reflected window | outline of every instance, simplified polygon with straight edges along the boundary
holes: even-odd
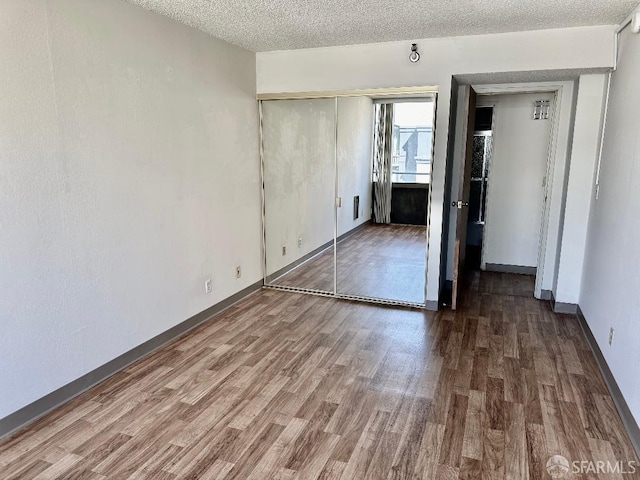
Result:
[[[432,147],[432,138],[433,130],[431,124],[433,116],[433,102],[402,102],[393,104],[392,154],[391,163],[392,183],[422,183],[426,184],[430,182],[430,178]]]

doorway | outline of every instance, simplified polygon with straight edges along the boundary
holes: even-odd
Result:
[[[463,125],[455,143],[460,145],[456,159],[458,170],[456,182],[460,185],[452,203],[457,225],[453,246],[452,309],[456,307],[460,286],[469,272],[484,270],[499,273],[521,274],[527,293],[536,297],[539,275],[542,271],[547,223],[548,178],[552,162],[556,91],[491,93],[477,96],[470,86],[460,88],[458,100],[464,99],[463,109],[459,107],[458,119]]]
[[[469,268],[475,270],[480,270],[482,266],[482,249],[485,223],[486,219],[486,203],[489,171],[493,149],[493,106],[477,106],[474,125],[469,194],[469,209],[467,225],[467,250],[466,255]]]

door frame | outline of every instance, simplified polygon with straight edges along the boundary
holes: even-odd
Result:
[[[485,85],[472,85],[479,96],[501,95],[508,94],[555,93],[554,105],[550,112],[551,124],[545,179],[544,194],[542,200],[543,204],[541,224],[539,230],[537,269],[535,282],[534,297],[540,299],[547,299],[551,292],[542,289],[545,276],[552,272],[547,272],[547,262],[549,254],[557,252],[549,252],[547,247],[550,222],[551,205],[554,183],[554,175],[556,164],[559,132],[560,128],[562,103],[565,84],[554,82],[542,82],[538,83],[501,84]],[[494,110],[494,118],[497,111]],[[482,263],[484,264],[484,257]]]

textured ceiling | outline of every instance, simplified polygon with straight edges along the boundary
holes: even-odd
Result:
[[[639,0],[389,0],[127,0],[133,3],[167,16],[234,44],[256,51],[291,49],[437,37],[466,35],[620,23],[633,9]]]

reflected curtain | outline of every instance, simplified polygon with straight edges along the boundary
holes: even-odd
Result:
[[[374,187],[373,210],[373,223],[389,224],[391,220],[391,196],[392,190],[391,171],[392,161],[391,157],[392,143],[393,104],[376,104],[376,108],[375,112],[376,116],[374,138]]]

